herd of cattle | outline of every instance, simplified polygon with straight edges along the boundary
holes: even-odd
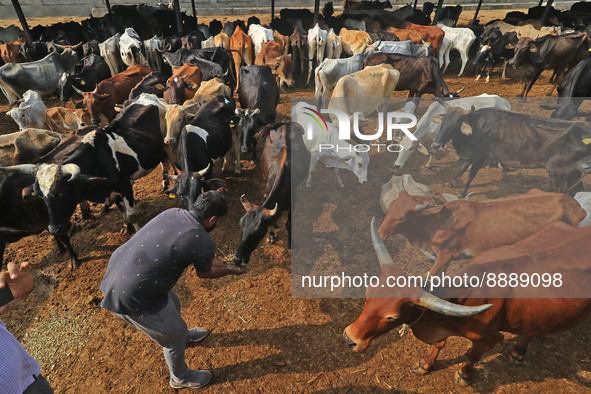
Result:
[[[548,19],[553,26],[541,26],[539,6],[527,13],[512,13],[483,27],[455,27],[462,7],[445,7],[438,25],[430,26],[433,4],[425,3],[422,11],[409,6],[393,10],[386,3],[346,1],[344,13],[335,16],[330,2],[317,22],[309,10],[283,9],[267,28],[256,18],[204,25],[183,14],[184,35],[177,33],[173,11],[149,5],[113,7],[113,13],[103,17],[31,29],[35,41],[27,41],[15,26],[0,31],[0,56],[6,64],[0,67],[0,88],[12,106],[9,112],[21,131],[0,136],[0,163],[3,176],[0,191],[0,263],[7,244],[48,229],[60,247],[68,250],[72,269],[81,264],[67,234],[72,230],[71,217],[78,205],[84,219],[89,215],[88,201],[103,204],[103,211],[115,204],[124,212],[127,232],[137,231],[133,183],[161,165],[163,172],[162,191],[178,196],[188,210],[202,192],[225,186],[225,180],[213,177],[214,162],[223,159],[222,174],[233,164],[235,174],[241,174],[240,155],[256,160],[257,139],[264,141],[259,164],[267,184],[264,203],[256,205],[241,197],[246,213],[240,222],[242,238],[233,260],[236,265],[248,264],[252,254],[282,213],[287,213],[288,233],[295,199],[290,189],[305,180],[308,188],[318,160],[335,169],[340,188],[345,186],[337,170],[350,170],[362,184],[368,181],[370,154],[351,149],[351,143],[339,139],[335,124],[326,122],[326,132],[303,115],[303,110],[338,109],[352,116],[349,97],[365,107],[354,109],[370,115],[396,91],[410,91],[403,112],[415,113],[424,93],[437,97],[418,121],[413,139],[404,136],[394,168],[401,168],[416,149],[429,156],[429,149],[441,149],[451,141],[462,163],[457,179],[470,168],[462,197],[481,167],[491,163],[504,168],[510,165],[543,166],[549,174],[551,193],[534,190],[522,195],[480,202],[450,196],[450,202],[436,207],[431,189],[407,176],[395,177],[383,187],[381,205],[387,217],[379,228],[372,222],[372,237],[383,275],[402,275],[382,243],[392,234],[403,234],[435,264],[429,274],[441,273],[452,258],[473,257],[464,269],[483,263],[491,273],[511,267],[546,269],[588,270],[579,260],[589,252],[591,196],[582,191],[582,176],[591,172],[591,127],[572,118],[590,115],[579,110],[583,98],[591,96],[589,41],[591,10],[586,3],[576,3],[569,12],[552,10]],[[465,298],[446,301],[423,291],[414,298],[397,298],[381,289],[370,289],[364,310],[358,320],[345,330],[345,338],[354,349],[362,352],[373,338],[403,323],[410,325],[417,338],[436,347],[419,363],[416,373],[429,372],[449,335],[463,336],[474,342],[467,361],[455,378],[460,385],[469,382],[474,363],[502,338],[501,330],[523,335],[511,356],[522,360],[531,337],[567,329],[580,321],[591,309],[588,299]],[[449,65],[452,48],[460,53],[459,75],[465,73],[471,53],[477,81],[485,73],[487,83],[497,62],[516,66],[524,68],[523,99],[544,69],[553,69],[552,81],[562,99],[548,118],[513,112],[507,99],[493,95],[458,98],[461,91],[449,91],[443,76]],[[292,108],[291,122],[276,122],[278,103],[286,88],[295,88],[297,75],[302,83],[315,82],[315,105],[300,103]],[[46,108],[43,99],[56,93],[63,106]],[[320,150],[323,143],[338,147],[334,151]],[[313,139],[302,138],[311,127]]]

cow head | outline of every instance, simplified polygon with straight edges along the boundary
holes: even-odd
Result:
[[[246,109],[236,108],[235,112],[240,118],[239,125],[242,131],[242,139],[241,152],[245,154],[251,154],[254,146],[254,134],[265,124],[259,117],[260,109]]]
[[[521,65],[528,57],[530,52],[536,52],[537,48],[535,44],[533,39],[528,37],[521,37],[517,43],[515,47],[515,52],[513,58],[509,60],[508,65],[515,67]]]
[[[87,190],[88,185],[105,183],[108,179],[82,174],[79,165],[71,164],[26,164],[7,167],[0,167],[0,170],[30,174],[35,176],[35,181],[32,188],[28,189],[28,195],[22,198],[42,198],[47,206],[49,218],[49,224],[48,229],[51,234],[56,235],[66,234],[72,229],[70,218],[79,202],[87,198],[82,193]]]
[[[290,87],[295,87],[295,81],[293,76],[295,67],[295,64],[290,55],[284,55],[276,58],[276,63],[272,66],[272,72],[280,78],[281,84],[285,84]]]
[[[200,103],[187,101],[182,105],[173,104],[169,105],[165,117],[167,134],[164,140],[164,144],[170,145],[176,143],[183,128],[187,123],[186,116],[192,114],[193,110],[199,107]]]
[[[434,200],[431,196],[425,195],[411,195],[406,191],[401,191],[398,197],[388,204],[386,217],[378,230],[382,239],[386,239],[391,235],[397,233],[399,226],[403,225],[414,212],[419,212],[428,207],[434,204]]]
[[[466,120],[465,117],[476,109],[472,106],[471,110],[467,110],[457,107],[453,107],[446,103],[440,100],[437,101],[448,111],[443,115],[436,115],[431,118],[432,122],[441,124],[439,133],[432,144],[432,148],[437,149],[443,149],[447,142],[459,135],[457,132],[459,130],[463,135],[468,136],[473,134],[472,127]]]
[[[189,76],[185,74],[186,75],[181,76],[177,76],[170,78],[167,82],[167,89],[165,92],[165,97],[166,101],[170,104],[183,104],[187,98],[186,95],[186,90],[195,91],[197,90],[199,86],[193,82],[189,83],[185,79]]]
[[[368,169],[370,158],[368,152],[358,152],[354,159],[349,159],[350,170],[358,177],[358,181],[362,184],[368,182]]]
[[[236,253],[232,259],[236,265],[246,264],[249,262],[251,255],[254,250],[264,238],[269,228],[276,220],[279,213],[277,203],[273,209],[267,209],[248,202],[243,194],[240,198],[246,213],[240,220],[241,236],[240,244]]]
[[[31,125],[31,123],[27,116],[27,113],[31,106],[30,103],[29,105],[18,107],[14,107],[9,110],[6,114],[12,117],[17,124],[21,130],[29,127],[33,127],[37,125]]]
[[[111,96],[109,93],[83,92],[83,101],[86,108],[91,117],[91,121],[93,125],[98,125],[100,122],[100,114],[104,113],[107,109],[111,101]]]
[[[216,190],[225,185],[225,181],[218,179],[204,179],[211,165],[208,165],[206,168],[200,171],[196,172],[183,173],[177,176],[166,174],[168,173],[163,173],[165,178],[176,181],[175,185],[165,192],[171,196],[176,196],[180,197],[184,208],[188,210],[192,209],[193,205],[201,194],[210,190]]]
[[[381,267],[381,272],[378,285],[368,287],[366,294],[366,300],[362,312],[355,322],[345,329],[343,335],[345,341],[352,350],[363,353],[373,339],[403,324],[411,325],[418,323],[426,311],[432,311],[446,316],[463,317],[469,317],[482,313],[490,308],[493,304],[486,304],[478,306],[466,306],[452,303],[435,296],[418,287],[388,287],[388,277],[398,277],[406,275],[401,269],[397,267],[378,234],[375,218],[372,218],[371,227],[371,235],[374,248]],[[414,284],[410,280],[406,283]]]

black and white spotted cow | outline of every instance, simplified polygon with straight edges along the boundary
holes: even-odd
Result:
[[[125,108],[108,126],[88,132],[72,155],[62,163],[44,164],[27,164],[4,167],[0,167],[0,170],[20,172],[34,175],[35,179],[30,195],[42,198],[47,205],[49,217],[48,229],[52,235],[66,234],[72,229],[70,218],[79,202],[86,200],[102,204],[114,192],[122,196],[126,216],[125,222],[128,233],[139,230],[139,226],[135,220],[135,213],[133,191],[133,181],[150,173],[161,161],[164,155],[162,137],[159,128],[152,126],[159,123],[159,114],[157,106],[134,104]]]

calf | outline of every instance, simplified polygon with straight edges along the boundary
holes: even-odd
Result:
[[[72,109],[61,107],[53,107],[45,111],[46,121],[45,127],[53,131],[61,133],[68,131],[76,131],[80,128],[90,124],[91,121],[89,113],[84,109]]]
[[[326,59],[322,61],[315,71],[315,94],[314,96],[317,106],[321,107],[323,102],[341,77],[359,71],[363,68],[363,61],[369,55],[366,53],[360,53],[348,58],[342,59]]]
[[[295,193],[296,188],[303,180],[310,161],[310,155],[306,148],[302,139],[303,130],[299,125],[292,123],[276,123],[267,126],[261,131],[261,135],[266,138],[263,150],[261,164],[262,173],[267,182],[264,202],[259,206],[249,203],[242,194],[241,201],[247,213],[240,219],[241,237],[237,252],[233,257],[235,265],[243,265],[249,262],[252,253],[264,237],[269,228],[277,221],[281,213],[287,211],[288,215],[286,226],[288,234],[287,239],[288,248],[291,248],[291,218],[292,210],[296,200]],[[275,236],[272,232],[269,239],[274,240]]]
[[[269,66],[276,77],[278,85],[284,93],[284,85],[291,87],[295,87],[295,81],[293,76],[295,65],[290,55],[283,55],[283,49],[281,45],[275,41],[271,41],[264,44],[259,54],[255,60],[255,65],[264,66]]]
[[[299,60],[300,68],[300,75],[304,75],[305,70],[305,66],[306,54],[308,53],[307,46],[307,37],[299,32],[295,27],[293,33],[289,36],[290,41],[289,50],[292,58],[297,65]]]
[[[505,78],[506,67],[509,61],[514,55],[515,47],[518,41],[518,35],[514,32],[510,32],[502,34],[500,30],[495,28],[486,30],[481,37],[481,46],[472,64],[478,67],[476,82],[480,79],[487,66],[490,65],[490,68],[487,73],[486,84],[490,82],[490,75],[498,60],[504,60],[504,64],[501,78]]]
[[[166,83],[166,90],[164,93],[164,98],[167,103],[172,104],[182,104],[184,101],[192,98],[201,83],[202,79],[201,71],[197,65],[191,64],[187,64],[177,67],[173,67],[173,73]]]
[[[47,109],[43,102],[40,94],[33,90],[29,90],[23,94],[23,100],[19,105],[12,108],[7,112],[15,121],[19,127],[20,131],[26,128],[37,128],[41,129],[44,128],[46,121],[45,111]]]

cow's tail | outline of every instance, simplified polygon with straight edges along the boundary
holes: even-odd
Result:
[[[284,179],[288,170],[286,169],[289,152],[290,137],[285,131],[283,136],[285,145],[284,144],[283,151],[281,161],[280,161],[278,173],[275,177],[274,182],[272,187],[269,191],[268,195],[262,205],[263,207],[268,208],[268,204],[275,200],[275,191],[278,190]],[[284,125],[290,125],[290,122],[278,122],[265,126],[258,134],[264,135],[268,136],[271,130],[273,130]]]

